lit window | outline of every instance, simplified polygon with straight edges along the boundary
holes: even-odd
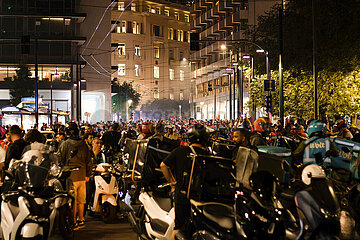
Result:
[[[174,33],[173,28],[168,28],[168,38],[169,40],[173,40],[173,37]]]
[[[174,80],[174,69],[169,69],[169,78],[170,80]]]
[[[125,76],[125,64],[118,64],[118,75],[121,76]]]
[[[121,31],[122,33],[126,33],[126,21],[122,21],[121,27]]]
[[[179,59],[180,61],[184,60],[184,52],[180,51],[179,54]]]
[[[117,33],[121,33],[121,27],[118,26],[117,29]]]
[[[125,44],[121,43],[119,44],[118,45],[118,55],[125,56]]]
[[[190,19],[188,14],[184,14],[185,23],[186,22],[190,22]]]
[[[157,59],[160,57],[159,48],[160,47],[156,46],[154,48],[154,58],[158,58]]]
[[[70,25],[71,21],[71,19],[65,19],[65,25],[68,26]]]
[[[157,7],[156,10],[156,14],[161,14],[160,7]]]
[[[190,31],[186,34],[188,34],[187,40],[189,44],[190,42]]]
[[[136,11],[136,3],[132,3],[131,6],[131,11]]]
[[[164,10],[164,15],[166,16],[170,16],[169,11],[170,10]]]
[[[149,6],[147,6],[147,12],[151,13],[149,12],[151,12],[151,7]]]
[[[135,76],[138,77],[140,76],[140,66],[136,64],[135,65]]]
[[[136,34],[140,34],[140,24],[134,21],[133,23],[132,21],[133,33]]]
[[[176,12],[174,14],[175,19],[178,20],[179,20],[179,14],[180,13]]]
[[[154,14],[156,13],[155,8],[151,8],[151,13],[155,13]]]
[[[124,11],[124,9],[125,3],[123,2],[118,2],[118,10],[120,11]]]
[[[171,89],[170,90],[169,96],[170,100],[174,100],[174,91],[175,90]]]
[[[184,81],[184,70],[180,70],[180,81]]]
[[[154,66],[154,78],[159,78],[159,74],[160,76],[159,71],[159,67],[158,66]]]
[[[159,89],[158,88],[154,88],[154,97],[155,99],[159,99]]]
[[[184,100],[184,95],[183,90],[180,90],[179,99],[180,100]]]
[[[136,56],[140,56],[140,46],[139,45],[135,45],[135,54]]]
[[[177,35],[178,39],[176,40],[180,41],[183,41],[183,30],[178,30],[178,34]]]

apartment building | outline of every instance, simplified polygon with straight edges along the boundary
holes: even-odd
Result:
[[[196,0],[191,8],[191,14],[194,20],[191,23],[191,30],[195,33],[199,33],[200,47],[200,51],[193,51],[190,58],[191,62],[191,81],[194,85],[195,92],[194,101],[194,117],[197,119],[230,119],[238,116],[238,101],[234,101],[237,97],[237,80],[242,76],[243,102],[243,107],[249,99],[249,93],[250,80],[237,65],[238,56],[235,52],[234,41],[247,39],[246,32],[257,23],[257,17],[266,11],[279,1],[267,0],[249,0],[245,1],[239,0]],[[243,55],[248,53],[243,51]]]
[[[190,100],[190,61],[189,63],[190,52],[189,46],[190,40],[190,13],[189,8],[185,5],[173,2],[160,0],[148,1],[136,0],[132,2],[128,1],[119,1],[117,7],[112,10],[112,23],[114,27],[111,37],[111,45],[113,53],[111,59],[113,76],[112,80],[116,83],[120,84],[125,81],[132,83],[133,87],[141,94],[141,104],[149,103],[157,99]]]

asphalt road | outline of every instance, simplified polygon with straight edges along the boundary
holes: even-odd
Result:
[[[133,231],[128,221],[124,219],[119,219],[116,223],[110,224],[106,224],[102,222],[99,218],[95,217],[88,217],[85,223],[86,227],[75,232],[74,236],[74,240],[116,240],[137,240],[137,235]],[[58,232],[52,238],[51,240],[62,240]]]

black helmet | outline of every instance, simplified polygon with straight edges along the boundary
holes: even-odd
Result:
[[[209,130],[203,125],[198,123],[192,126],[192,127],[187,133],[188,138],[190,143],[199,143],[204,146],[206,145],[209,139],[210,135]]]
[[[70,122],[66,124],[65,131],[68,136],[78,136],[79,134],[79,130],[78,125],[74,122]]]

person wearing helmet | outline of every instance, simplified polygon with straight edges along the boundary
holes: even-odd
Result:
[[[178,231],[178,230],[186,228],[186,224],[190,217],[190,203],[186,196],[186,192],[180,191],[186,188],[183,178],[186,166],[190,166],[185,162],[189,161],[188,157],[191,153],[196,152],[197,154],[210,155],[206,148],[209,140],[210,134],[207,128],[200,124],[195,124],[187,133],[188,139],[191,146],[180,146],[174,149],[163,161],[160,166],[166,180],[170,183],[172,190],[174,194],[175,210],[175,225],[171,240],[172,239],[175,239],[175,235]]]
[[[117,131],[119,130],[119,124],[117,123],[115,123],[111,125],[108,131],[103,134],[102,139],[105,147],[106,146],[111,146],[114,152],[119,152],[120,150],[119,142],[121,137],[121,133]]]
[[[75,190],[74,220],[75,223],[74,230],[85,227],[84,222],[84,206],[86,202],[86,182],[88,182],[91,174],[92,168],[91,153],[87,145],[84,140],[79,137],[79,129],[76,123],[72,122],[69,122],[66,127],[65,132],[68,137],[68,139],[61,144],[58,151],[59,160],[62,166],[80,167],[79,171],[73,171],[70,177],[74,184]],[[76,217],[78,214],[78,222]]]
[[[352,124],[350,127],[350,131],[353,136],[353,137],[352,141],[356,142],[360,142],[360,132],[358,128],[355,124]]]
[[[337,156],[338,152],[333,142],[325,138],[326,134],[327,128],[325,123],[319,120],[315,120],[310,123],[307,133],[310,138],[302,142],[294,152],[292,158],[293,164],[310,163],[321,163],[324,159],[324,163],[331,164],[330,156]]]
[[[349,140],[352,140],[353,138],[353,136],[351,132],[346,126],[346,122],[344,120],[340,120],[337,124],[338,133],[338,137],[341,138]]]

